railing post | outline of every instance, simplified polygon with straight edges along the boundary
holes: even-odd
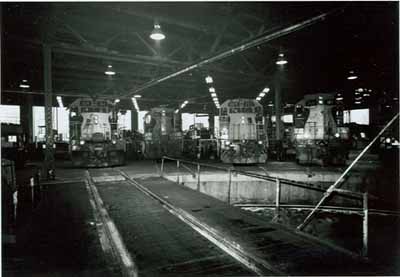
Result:
[[[17,219],[17,215],[18,199],[18,190],[17,190],[13,193],[13,197],[14,213],[14,221],[16,225]]]
[[[160,172],[161,170],[160,174],[160,177],[163,177],[164,167],[164,157],[162,157],[161,163],[161,167]]]
[[[177,160],[177,182],[179,185],[180,173],[180,162],[181,161]]]
[[[363,213],[364,211],[363,218],[363,246],[362,253],[364,257],[367,257],[368,255],[368,193],[366,192],[364,193],[363,194]]]
[[[30,181],[31,193],[32,207],[34,207],[34,186],[35,186],[34,182],[34,178],[32,177],[31,176]]]
[[[232,173],[231,169],[228,169],[228,175],[229,173],[228,180],[228,196],[227,201],[229,205],[231,202],[231,183],[232,183],[231,181]]]
[[[281,186],[280,181],[277,177],[276,180],[276,191],[275,208],[275,216],[278,216],[279,215],[280,205],[280,188]]]
[[[197,191],[201,192],[200,191],[200,171],[201,173],[200,169],[200,165],[198,162],[197,167]]]

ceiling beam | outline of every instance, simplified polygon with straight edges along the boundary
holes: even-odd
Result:
[[[318,15],[298,23],[285,28],[279,30],[273,33],[268,33],[226,51],[224,51],[214,56],[201,60],[194,64],[185,67],[177,71],[167,75],[160,78],[146,83],[138,88],[135,88],[129,93],[126,95],[132,95],[159,84],[169,79],[173,78],[197,68],[231,56],[244,51],[248,49],[262,44],[277,38],[290,34],[294,32],[305,28],[323,20],[328,16],[339,10],[336,9],[329,12]]]

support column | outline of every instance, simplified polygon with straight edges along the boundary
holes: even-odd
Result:
[[[23,132],[26,136],[26,140],[24,140],[28,143],[32,143],[33,139],[33,109],[32,111],[33,105],[33,96],[31,95],[27,95],[25,99],[25,101],[21,106],[20,113],[21,125],[23,129]]]
[[[54,175],[54,154],[53,143],[54,145],[53,137],[52,106],[52,87],[51,64],[51,47],[45,44],[43,47],[43,54],[44,76],[44,81],[45,103],[45,124],[46,132],[45,136],[46,138],[46,142],[44,166],[44,173],[47,178],[52,178]]]
[[[212,133],[214,138],[215,137],[214,130],[215,132],[215,127],[214,114],[210,113],[209,116],[209,120],[208,118],[209,124],[209,128],[211,135]]]
[[[281,72],[279,71],[277,71],[275,75],[275,105],[276,125],[276,140],[279,141],[281,140],[281,132],[282,128],[281,115],[281,92]]]
[[[137,111],[135,110],[131,110],[131,128],[132,132],[134,131],[138,131],[138,117],[139,115]]]

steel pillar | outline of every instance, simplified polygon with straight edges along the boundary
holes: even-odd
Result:
[[[33,113],[32,109],[33,103],[33,97],[32,95],[28,95],[26,96],[26,100],[21,106],[20,113],[21,125],[23,129],[23,132],[26,136],[25,141],[29,143],[33,142]]]
[[[280,76],[282,72],[278,70],[275,75],[275,92],[274,94],[275,98],[275,102],[274,107],[275,105],[275,109],[276,121],[275,119],[276,127],[276,139],[278,143],[281,139],[282,122],[281,121],[281,98],[282,100],[281,92],[282,94],[281,85],[281,80],[282,80],[281,76]]]
[[[131,128],[132,132],[134,131],[138,131],[138,118],[139,114],[136,110],[132,109],[131,112]]]
[[[212,133],[215,139],[215,132],[214,134],[215,128],[214,114],[212,113],[209,114],[209,120],[208,118],[209,124],[209,128],[211,135]]]
[[[51,47],[45,44],[43,47],[43,58],[44,80],[45,104],[45,128],[46,132],[45,135],[46,141],[46,145],[44,159],[44,173],[47,179],[54,177],[54,162],[53,133],[52,110],[52,87],[51,64]]]

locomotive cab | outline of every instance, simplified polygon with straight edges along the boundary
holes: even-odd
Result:
[[[74,166],[96,167],[122,165],[125,163],[126,142],[118,128],[116,112],[117,113],[115,105],[110,101],[104,100],[78,99],[70,106],[70,128],[71,134],[70,153]]]
[[[266,136],[262,106],[256,100],[248,99],[233,99],[225,101],[221,106],[220,117],[221,161],[225,163],[246,164],[265,163],[267,159],[266,142]]]
[[[293,139],[296,150],[296,159],[298,163],[314,163],[322,165],[331,164],[335,164],[339,165],[345,164],[348,153],[348,128],[343,126],[343,109],[334,100],[334,96],[330,94],[316,94],[312,95],[306,95],[304,99],[297,103],[295,108],[294,127],[294,135]]]

